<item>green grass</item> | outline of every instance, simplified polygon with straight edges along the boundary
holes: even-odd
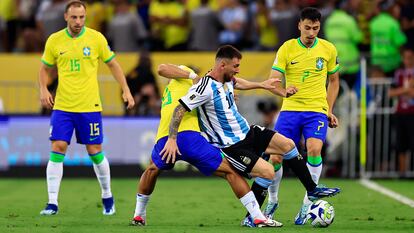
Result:
[[[342,188],[343,192],[338,196],[327,200],[334,205],[336,214],[334,223],[328,229],[314,229],[310,225],[300,226],[293,225],[293,219],[299,209],[304,191],[297,179],[283,179],[279,196],[280,202],[280,207],[277,212],[277,219],[286,225],[279,229],[253,229],[243,228],[238,225],[245,213],[242,205],[234,196],[226,182],[217,178],[205,179],[162,178],[158,181],[156,189],[148,206],[147,215],[148,226],[141,228],[128,226],[135,207],[136,179],[113,179],[112,186],[116,200],[117,212],[115,216],[105,216],[101,215],[100,193],[96,179],[63,179],[61,187],[59,201],[60,211],[58,215],[49,217],[39,216],[39,212],[44,206],[47,200],[46,185],[44,179],[0,179],[0,232],[110,232],[255,232],[259,231],[272,232],[276,231],[287,232],[414,232],[414,209],[404,205],[396,201],[363,187],[356,180],[321,180],[325,184],[331,186],[336,185]],[[392,187],[398,187],[398,191],[404,189],[413,191],[414,181],[392,181]]]

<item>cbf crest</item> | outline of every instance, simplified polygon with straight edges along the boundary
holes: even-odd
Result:
[[[324,59],[322,57],[318,57],[317,59],[316,57],[316,69],[318,70],[322,70],[324,65]]]
[[[87,46],[83,48],[83,55],[89,57],[91,53],[91,51],[90,47]]]

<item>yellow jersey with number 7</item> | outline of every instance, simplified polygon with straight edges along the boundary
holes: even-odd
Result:
[[[339,67],[336,47],[331,43],[322,39],[316,38],[314,44],[309,48],[303,45],[299,38],[286,41],[278,50],[272,69],[279,71],[284,74],[286,82],[286,87],[294,86],[298,88],[298,92],[290,97],[283,99],[281,111],[304,111],[319,112],[327,114],[329,110],[326,87],[327,80],[327,76],[338,71]]]
[[[180,104],[178,100],[182,97],[186,95],[188,91],[193,84],[192,80],[187,78],[172,79],[165,89],[162,97],[161,116],[160,122],[156,138],[156,141],[163,137],[168,136],[169,131],[169,127],[175,108]],[[200,132],[197,110],[190,111],[185,113],[179,127],[178,132],[187,131],[185,130]],[[181,65],[180,68],[190,72],[194,72],[193,70],[185,66]]]
[[[41,61],[46,65],[52,67],[57,66],[59,82],[55,99],[54,110],[59,110],[71,112],[97,112],[102,111],[102,106],[99,93],[97,75],[99,59],[106,63],[112,60],[115,55],[109,47],[106,39],[101,33],[90,28],[84,27],[78,36],[74,38],[69,33],[67,28],[52,34],[48,39],[46,43],[44,52]]]

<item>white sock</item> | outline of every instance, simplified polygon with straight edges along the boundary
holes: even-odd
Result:
[[[318,184],[319,180],[322,170],[322,163],[318,166],[317,167],[311,166],[308,162],[307,164],[308,170],[309,170],[313,181],[317,184]],[[308,199],[307,194],[305,191],[305,196],[303,202],[304,204],[308,204],[313,203]]]
[[[48,196],[49,200],[48,203],[58,205],[58,195],[61,181],[63,174],[63,162],[54,162],[49,160],[46,171],[47,182],[48,192]]]
[[[266,219],[262,212],[261,211],[258,203],[252,191],[250,191],[240,199],[241,202],[245,207],[254,221],[254,219],[259,219],[263,220]]]
[[[268,189],[269,197],[268,201],[272,203],[277,203],[278,201],[278,192],[280,183],[283,176],[283,167],[279,167],[281,168],[277,171],[275,171],[275,175],[272,181],[272,184],[270,185]]]
[[[110,184],[110,170],[109,163],[106,157],[104,157],[104,158],[100,164],[93,164],[94,170],[100,185],[102,193],[102,198],[107,198],[112,197],[111,189]]]
[[[146,207],[150,198],[150,195],[146,195],[137,193],[136,200],[136,209],[135,207],[134,217],[139,216],[141,216],[145,221],[146,219]]]

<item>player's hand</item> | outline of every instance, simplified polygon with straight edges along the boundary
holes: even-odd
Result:
[[[330,128],[334,128],[338,127],[339,123],[338,119],[337,118],[334,114],[330,113],[329,112],[328,117],[329,126]]]
[[[176,139],[168,138],[168,139],[164,147],[160,153],[161,156],[162,154],[162,160],[165,160],[166,163],[169,163],[171,160],[171,163],[175,163],[176,160],[176,156],[177,152],[180,156],[181,154],[181,153],[178,148],[176,141]]]
[[[127,102],[127,109],[132,109],[135,104],[135,103],[134,99],[129,91],[124,91],[122,95],[123,100],[126,104]]]
[[[297,88],[294,86],[288,86],[290,87],[286,88],[286,98],[291,96],[295,94],[297,91],[298,93],[298,88]]]
[[[54,104],[54,101],[52,96],[48,90],[46,89],[40,91],[40,98],[42,106],[48,109],[52,109]]]
[[[266,80],[261,83],[262,84],[262,88],[267,90],[271,90],[276,88],[277,87],[276,85],[281,82],[281,80],[277,78],[271,78]]]

